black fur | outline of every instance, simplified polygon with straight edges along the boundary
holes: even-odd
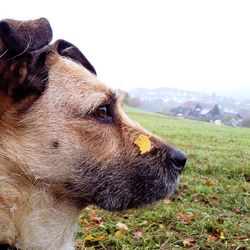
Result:
[[[167,147],[152,149],[150,153],[142,156],[135,153],[134,156],[124,154],[111,161],[117,164],[103,167],[101,166],[89,166],[87,162],[83,163],[75,169],[74,181],[69,181],[66,185],[66,187],[69,191],[69,193],[79,206],[87,203],[97,205],[106,210],[114,211],[137,207],[155,202],[172,194],[176,186],[178,177],[180,172],[175,169],[172,162],[168,160],[171,148]]]
[[[52,30],[48,21],[44,17],[36,20],[23,22],[7,19],[0,21],[0,90],[2,89],[10,96],[15,103],[17,103],[29,96],[34,97],[33,100],[39,98],[46,88],[48,84],[48,70],[45,65],[47,55],[51,52],[52,48],[48,46],[52,38]],[[63,40],[58,40],[55,44],[55,48],[60,55],[74,60],[80,63],[92,73],[96,74],[95,69],[87,59],[75,45]],[[24,78],[20,73],[20,69],[25,66],[28,72]],[[20,110],[28,111],[28,107],[21,107]]]
[[[17,248],[12,246],[8,244],[0,244],[0,250],[19,250]]]
[[[96,75],[96,71],[95,69],[87,59],[81,52],[77,47],[70,43],[66,41],[61,39],[56,42],[57,46],[57,50],[60,55],[63,56],[70,58],[78,62],[91,72]]]
[[[4,67],[0,73],[0,81],[1,83],[0,88],[2,88],[6,94],[10,96],[14,103],[18,103],[27,97],[32,95],[35,101],[43,92],[46,88],[48,84],[48,70],[45,65],[46,56],[49,52],[48,48],[44,48],[44,49],[36,51],[32,53],[26,54],[25,56],[19,57],[14,60],[7,60]],[[20,75],[20,69],[25,68],[26,72],[27,72],[25,76]],[[26,109],[22,107],[21,109]]]
[[[27,72],[28,70],[27,76],[22,84],[19,85],[14,88],[12,93],[12,97],[15,102],[19,102],[20,101],[28,96],[32,95],[36,97],[38,97],[43,93],[46,88],[48,84],[48,70],[45,65],[46,57],[50,50],[46,49],[42,49],[42,52],[40,51],[33,52],[28,63],[27,64]]]
[[[46,47],[52,39],[52,30],[48,21],[44,18],[31,21],[19,21],[7,19],[0,21],[0,55],[1,53],[0,62],[0,91],[3,90],[8,95],[9,95],[14,103],[18,103],[29,96],[34,101],[41,95],[46,88],[48,83],[48,70],[45,66],[46,57],[49,52],[49,47]],[[28,107],[19,107],[20,113],[25,113],[28,109]],[[23,69],[26,73],[25,75],[20,72]]]
[[[41,18],[36,20],[30,21],[18,21],[7,19],[0,21],[0,42],[2,41],[3,48],[8,51],[4,56],[5,58],[9,58],[17,56],[20,54],[38,50],[45,46],[49,44],[52,39],[52,30],[50,25],[46,18]]]
[[[52,31],[49,23],[44,17],[36,20],[23,22],[7,19],[0,21],[0,89],[4,90],[6,94],[10,96],[15,103],[18,103],[27,97],[33,97],[32,101],[38,99],[46,88],[48,84],[48,70],[45,65],[47,55],[51,52],[52,48],[47,46],[52,38]],[[80,63],[92,73],[97,74],[94,68],[84,55],[81,53],[79,49],[69,42],[62,40],[58,40],[54,46],[59,54]],[[20,73],[20,69],[25,66],[28,72],[24,78]],[[27,112],[29,107],[22,107],[18,109],[23,113]]]

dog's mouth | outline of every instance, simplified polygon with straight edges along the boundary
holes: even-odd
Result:
[[[108,181],[103,185],[97,185],[97,187],[92,198],[94,204],[106,210],[116,211],[133,208],[141,207],[141,206],[154,203],[158,201],[172,196],[177,185],[179,177],[180,171],[179,169],[172,166],[171,170],[167,170],[162,167],[157,169],[156,166],[144,166],[139,168],[130,175],[126,176],[121,176],[115,179],[105,177]]]
[[[76,178],[68,186],[69,194],[78,202],[79,206],[85,206],[90,204],[94,204],[106,210],[117,211],[132,208],[141,207],[141,206],[154,203],[167,197],[171,197],[173,194],[179,181],[179,176],[183,168],[182,164],[177,164],[176,161],[172,160],[164,154],[164,156],[158,154],[154,155],[150,154],[148,156],[143,158],[138,157],[132,162],[116,161],[116,165],[110,166],[104,168],[82,165],[77,168]]]
[[[141,180],[141,183],[137,183],[131,184],[131,189],[126,189],[126,187],[122,187],[117,189],[106,187],[107,189],[103,192],[97,192],[93,198],[93,203],[98,206],[106,210],[113,211],[118,211],[126,209],[142,207],[146,205],[151,204],[163,199],[172,197],[179,181],[178,174],[176,177],[170,181],[166,178],[160,180],[146,181]]]

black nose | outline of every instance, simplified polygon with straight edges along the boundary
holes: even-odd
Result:
[[[175,165],[176,167],[180,168],[181,171],[183,169],[185,165],[187,160],[186,156],[182,151],[174,149],[173,148],[170,154],[170,158],[171,160]]]

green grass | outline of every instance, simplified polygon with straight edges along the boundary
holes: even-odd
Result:
[[[250,129],[238,128],[223,126],[218,126],[202,122],[180,119],[143,112],[134,109],[126,108],[128,115],[149,130],[165,139],[168,143],[177,147],[187,153],[188,161],[177,190],[175,199],[162,201],[153,206],[138,210],[131,210],[120,213],[110,213],[92,206],[84,210],[80,219],[76,239],[77,249],[129,249],[133,250],[146,249],[160,249],[164,250],[171,249],[250,249],[250,221],[249,217],[250,203]],[[125,223],[128,229],[118,234],[117,222]],[[89,235],[93,236],[92,240],[87,240]]]

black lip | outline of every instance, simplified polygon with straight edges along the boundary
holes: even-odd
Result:
[[[182,166],[181,167],[174,163],[173,162],[172,168],[173,166],[174,170],[176,170],[178,172],[179,176],[183,171],[184,170]]]

